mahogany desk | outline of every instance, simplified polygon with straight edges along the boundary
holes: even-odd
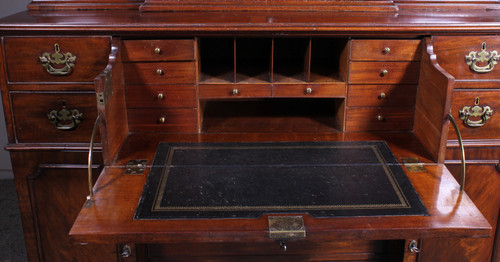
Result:
[[[498,3],[491,1],[467,1],[459,4],[443,1],[424,3],[412,1],[351,1],[343,4],[335,1],[298,1],[241,4],[245,0],[226,0],[205,5],[195,1],[175,4],[171,1],[37,1],[29,5],[30,10],[0,20],[1,49],[0,56],[1,89],[9,141],[29,260],[36,261],[274,261],[499,261],[498,221],[500,202],[500,120],[498,112],[500,98],[498,58],[500,25]],[[273,239],[269,237],[268,214],[255,219],[161,220],[134,220],[133,216],[157,146],[161,142],[269,142],[275,141],[386,141],[428,210],[429,216],[351,217],[315,218],[302,214],[281,214],[302,216],[306,231],[305,238]],[[464,193],[460,191],[461,170],[459,142],[449,121],[448,112],[457,122],[465,147],[467,174]],[[93,196],[87,204],[88,186],[87,160],[94,123],[98,126],[93,153]],[[135,159],[146,159],[146,169],[134,175],[125,174],[127,162]],[[415,172],[408,170],[415,167],[426,168]]]

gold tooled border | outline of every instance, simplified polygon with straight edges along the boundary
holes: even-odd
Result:
[[[392,171],[387,165],[383,158],[378,145],[313,145],[275,146],[277,145],[269,146],[203,146],[199,146],[179,146],[169,147],[167,153],[167,159],[165,167],[158,185],[151,211],[208,211],[261,211],[265,212],[274,211],[293,211],[316,210],[329,210],[380,209],[412,208],[398,183]],[[273,206],[192,206],[188,207],[182,206],[176,206],[162,207],[161,204],[167,183],[168,175],[175,151],[181,149],[231,149],[236,147],[238,150],[251,149],[266,149],[270,148],[277,149],[306,148],[371,148],[375,154],[380,164],[381,164],[394,191],[398,197],[400,203],[396,204],[378,204],[344,205],[331,205]]]

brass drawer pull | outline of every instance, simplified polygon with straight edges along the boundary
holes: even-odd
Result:
[[[53,75],[62,76],[70,74],[72,72],[72,68],[75,64],[76,56],[74,56],[68,52],[64,54],[60,54],[60,48],[58,42],[54,46],[56,52],[52,54],[48,52],[43,53],[39,59],[42,63],[42,65],[46,70],[49,74]],[[57,68],[52,65],[62,65],[66,65],[62,68]]]
[[[312,92],[312,88],[306,88],[305,93],[307,94],[311,94]]]
[[[157,69],[156,72],[158,75],[163,75],[164,73],[165,72],[161,69]]]
[[[464,57],[468,66],[469,65],[471,70],[478,73],[486,73],[492,71],[500,58],[497,51],[496,50],[488,52],[486,52],[486,44],[484,41],[482,44],[482,49],[479,53],[475,51],[468,52],[470,53]],[[488,62],[488,65],[484,66],[477,66],[476,63],[478,62]]]
[[[475,105],[471,107],[469,106],[464,106],[461,111],[460,109],[459,112],[459,118],[463,121],[466,126],[471,127],[480,127],[484,125],[488,119],[492,116],[493,110],[488,106],[479,106],[479,97],[476,97],[475,101]],[[481,118],[478,120],[471,120],[470,117],[477,118]]]
[[[164,123],[166,122],[166,118],[167,117],[163,116],[159,118],[158,121],[158,122],[163,124]]]
[[[232,92],[233,95],[238,95],[239,94],[239,90],[237,89],[233,89]]]
[[[83,114],[77,109],[67,110],[65,105],[65,101],[62,101],[62,110],[54,110],[50,111],[47,115],[49,121],[56,128],[59,130],[71,130],[77,127],[81,122],[83,118]]]
[[[378,121],[385,121],[385,119],[382,115],[378,115],[377,118]]]
[[[164,94],[163,93],[159,93],[157,96],[158,100],[163,100],[164,98]]]
[[[384,54],[387,54],[391,52],[391,49],[389,47],[385,47],[383,51]]]
[[[156,54],[161,54],[161,50],[158,46],[157,48],[154,49],[156,50],[154,50]]]
[[[385,99],[386,98],[386,94],[383,92],[381,92],[378,97],[379,100]]]
[[[413,241],[410,241],[408,248],[411,253],[419,253],[420,251],[419,247],[418,249],[418,244],[416,240],[411,240]]]
[[[389,74],[387,73],[389,73],[387,69],[384,69],[383,71],[382,69],[381,76],[385,76]]]

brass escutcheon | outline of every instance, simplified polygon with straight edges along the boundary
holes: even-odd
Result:
[[[484,125],[488,119],[492,116],[493,112],[489,106],[479,106],[479,97],[475,98],[474,106],[464,106],[459,112],[459,117],[467,127],[480,127]],[[479,120],[474,120],[470,118],[478,119]]]
[[[500,58],[497,51],[496,50],[488,52],[486,52],[486,44],[484,41],[482,44],[482,49],[479,53],[475,51],[468,52],[470,53],[464,57],[468,66],[469,65],[471,70],[478,73],[486,73],[492,71]],[[475,64],[478,62],[487,62],[489,63],[485,66],[479,66]]]
[[[42,63],[42,65],[46,70],[49,74],[53,75],[62,76],[70,74],[72,72],[72,68],[75,64],[76,56],[75,56],[68,52],[64,54],[60,54],[60,48],[58,43],[54,44],[55,53],[52,54],[48,52],[43,53],[39,58]],[[58,68],[53,65],[66,65],[62,68]]]

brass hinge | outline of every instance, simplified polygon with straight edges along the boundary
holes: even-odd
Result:
[[[129,161],[126,166],[125,174],[143,174],[147,164],[147,160],[143,160],[135,159],[133,160],[129,160]]]
[[[281,240],[290,239],[302,238],[306,237],[306,232],[304,224],[303,217],[301,216],[268,216],[269,228],[269,237],[273,239],[277,239]]]
[[[97,100],[97,104],[100,106],[104,106],[108,102],[111,97],[113,93],[113,87],[112,80],[112,76],[110,71],[107,71],[106,74],[105,81],[105,85],[104,90],[105,91],[96,93]]]
[[[401,157],[403,164],[409,172],[426,172],[427,170],[424,166],[420,161],[418,157]]]

